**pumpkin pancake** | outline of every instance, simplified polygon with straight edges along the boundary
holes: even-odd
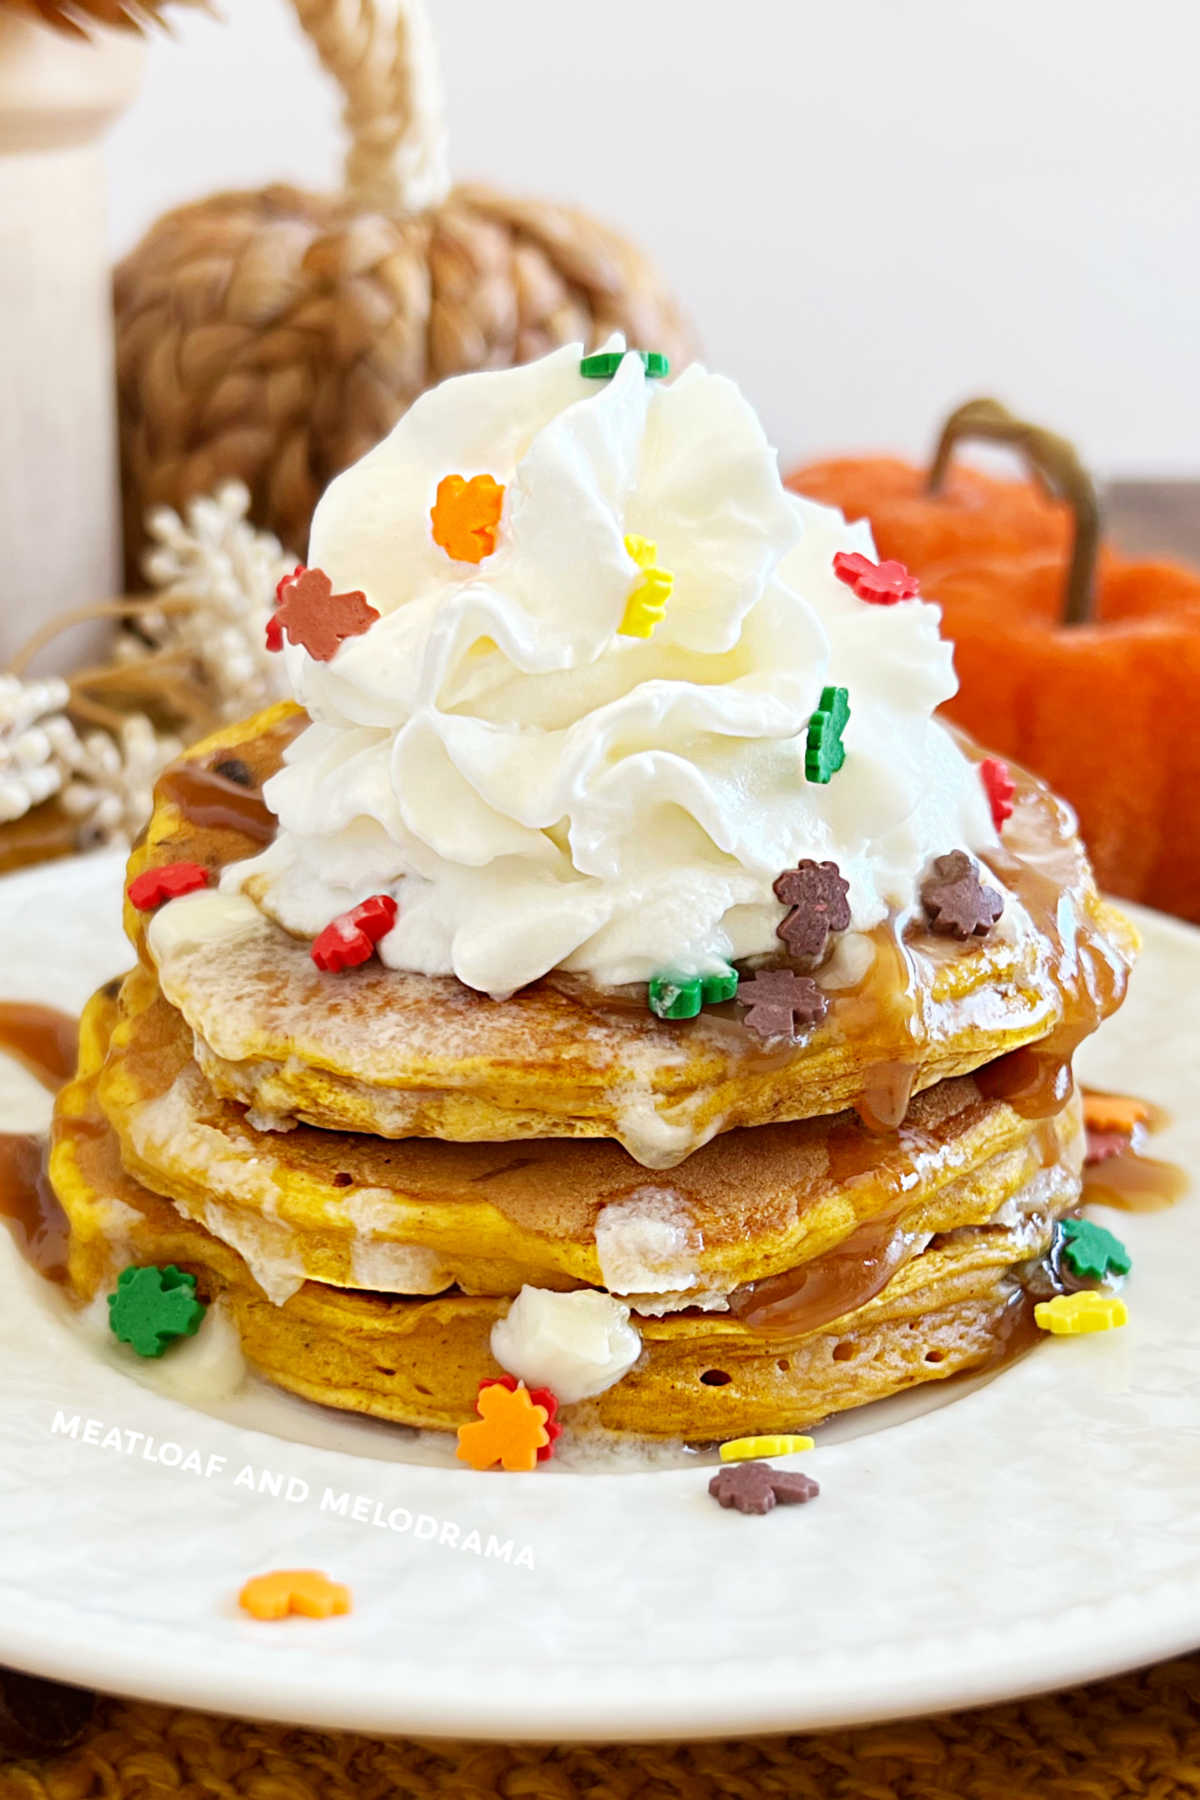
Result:
[[[963,1077],[917,1095],[900,1129],[872,1135],[853,1113],[721,1135],[656,1184],[619,1146],[601,1141],[535,1140],[524,1146],[397,1141],[299,1126],[286,1133],[263,1133],[235,1105],[216,1096],[190,1056],[190,1033],[141,968],[125,983],[97,1091],[129,1172],[240,1250],[270,1298],[284,1298],[307,1276],[334,1285],[412,1294],[440,1292],[453,1284],[472,1294],[514,1295],[525,1284],[549,1288],[602,1285],[645,1311],[720,1304],[733,1291],[824,1255],[872,1222],[915,1239],[988,1221],[1043,1169],[1060,1169],[1068,1186],[1075,1181],[1083,1146],[1074,1103],[1044,1119],[1028,1118]]]
[[[660,1318],[633,1315],[643,1347],[628,1375],[598,1396],[562,1409],[568,1422],[639,1436],[702,1441],[743,1432],[795,1429],[926,1380],[981,1366],[1003,1352],[1029,1307],[1022,1280],[1050,1247],[1055,1220],[1078,1199],[1078,1156],[1066,1140],[1062,1157],[1008,1190],[990,1223],[940,1231],[860,1305],[838,1305],[847,1292],[834,1259],[813,1262],[810,1273],[824,1273],[823,1293],[799,1306],[778,1299],[758,1316],[687,1311]],[[117,1017],[114,1003],[101,993],[84,1013],[79,1074],[60,1094],[55,1121],[51,1176],[71,1223],[70,1280],[80,1297],[91,1298],[125,1262],[175,1264],[195,1274],[202,1298],[224,1300],[250,1362],[277,1385],[324,1404],[410,1425],[452,1429],[471,1414],[479,1379],[501,1373],[490,1351],[490,1332],[511,1303],[505,1295],[466,1295],[456,1288],[435,1298],[403,1298],[307,1280],[280,1305],[268,1301],[240,1253],[137,1180],[123,1165],[120,1145],[98,1101],[97,1080]]]
[[[496,1001],[448,976],[426,976],[371,963],[338,975],[314,967],[308,942],[284,931],[246,895],[206,893],[175,901],[152,918],[127,908],[129,934],[194,1033],[196,1058],[217,1094],[248,1106],[266,1126],[300,1120],[328,1129],[459,1141],[570,1138],[614,1138],[644,1167],[669,1168],[722,1131],[857,1109],[874,1125],[895,1126],[913,1094],[1030,1044],[1046,1068],[1067,1062],[1078,1042],[1120,1003],[1137,941],[1131,926],[1098,896],[1069,811],[1032,777],[1021,777],[1003,848],[985,860],[1013,899],[995,930],[963,941],[931,934],[922,916],[843,936],[816,977],[829,1002],[826,1017],[794,1044],[764,1046],[745,1029],[735,1002],[680,1022],[653,1017],[641,993],[595,989],[580,978],[554,973]],[[149,831],[130,859],[130,877],[171,861],[195,862],[215,872],[261,848],[272,827],[255,785],[275,769],[305,716],[285,705],[205,741],[160,781]]]

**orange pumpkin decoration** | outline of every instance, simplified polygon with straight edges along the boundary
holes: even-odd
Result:
[[[942,606],[947,635],[955,640],[960,689],[945,711],[985,744],[1035,770],[1074,804],[1101,883],[1111,892],[1200,921],[1200,585],[1200,573],[1173,563],[1130,559],[1101,544],[1095,489],[1069,443],[1014,418],[993,401],[974,401],[951,416],[929,473],[890,458],[843,459],[815,464],[788,477],[791,488],[870,520],[881,557],[895,557],[920,576],[924,595]],[[956,442],[976,435],[1017,445],[1038,474],[1034,482],[1001,481],[975,470],[946,470]]]

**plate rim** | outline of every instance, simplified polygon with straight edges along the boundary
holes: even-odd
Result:
[[[152,1625],[153,1646],[119,1633],[115,1643],[88,1629],[94,1618],[86,1607],[74,1610],[75,1634],[65,1636],[58,1603],[42,1618],[28,1610],[28,1592],[0,1570],[0,1659],[53,1679],[160,1703],[323,1729],[529,1742],[624,1742],[714,1739],[845,1727],[984,1705],[1105,1678],[1142,1664],[1187,1652],[1200,1643],[1200,1559],[1193,1568],[1112,1593],[1102,1604],[1090,1596],[1057,1614],[1068,1632],[1048,1632],[1039,1614],[975,1625],[922,1642],[920,1656],[898,1655],[899,1641],[882,1642],[856,1661],[852,1688],[844,1675],[851,1652],[839,1647],[825,1678],[812,1678],[814,1653],[761,1656],[751,1661],[735,1652],[705,1661],[702,1689],[697,1692],[698,1665],[668,1658],[655,1664],[651,1682],[644,1668],[605,1669],[602,1691],[595,1691],[570,1667],[539,1673],[539,1688],[532,1695],[519,1670],[486,1664],[486,1687],[462,1678],[447,1684],[447,1664],[398,1661],[351,1694],[317,1666],[335,1644],[325,1625],[311,1645],[316,1660],[258,1656],[249,1692],[247,1657],[232,1654],[228,1664],[198,1655],[191,1634],[172,1646]],[[0,878],[0,912],[18,889],[72,884],[75,868],[103,882],[124,861],[113,852],[28,868]],[[1149,939],[1171,940],[1200,961],[1200,929],[1173,917],[1121,902]],[[647,1483],[659,1489],[696,1482],[699,1470],[662,1470],[633,1475],[583,1477],[591,1482]],[[769,1524],[756,1522],[750,1555],[769,1555]],[[298,1621],[273,1629],[286,1641],[314,1628]],[[853,1455],[857,1446],[882,1441],[879,1434],[830,1448]],[[429,1469],[449,1490],[455,1471]],[[481,1672],[464,1658],[456,1673],[473,1677]],[[246,1436],[277,1444],[273,1435],[242,1428]],[[239,1621],[231,1602],[220,1615]],[[982,1388],[962,1404],[984,1399]]]

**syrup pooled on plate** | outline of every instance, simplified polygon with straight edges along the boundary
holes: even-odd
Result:
[[[0,1134],[0,1214],[26,1260],[48,1279],[60,1281],[66,1278],[69,1229],[67,1218],[52,1190],[46,1170],[46,1141],[36,1134]],[[74,1071],[77,1045],[77,1022],[64,1012],[32,1002],[0,1001],[0,1050],[20,1061],[49,1091],[55,1091]]]
[[[75,1071],[78,1039],[78,1020],[60,1010],[34,1002],[20,1001],[0,1001],[0,1051],[14,1057],[52,1093]]]
[[[60,1283],[66,1279],[69,1232],[69,1222],[52,1189],[48,1176],[46,1140],[34,1134],[0,1134],[0,1216],[27,1262],[46,1278]]]
[[[1134,1119],[1128,1132],[1109,1131],[1093,1126],[1090,1139],[1094,1150],[1084,1170],[1083,1201],[1133,1213],[1150,1213],[1170,1209],[1184,1196],[1189,1185],[1185,1172],[1178,1166],[1150,1155],[1146,1147],[1149,1135],[1163,1128],[1170,1120],[1164,1110],[1149,1104],[1133,1103],[1140,1116]],[[1085,1090],[1085,1107],[1116,1099],[1118,1105],[1129,1104],[1122,1098]]]

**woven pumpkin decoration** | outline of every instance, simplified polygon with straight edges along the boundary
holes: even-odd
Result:
[[[8,10],[36,19],[66,34],[87,37],[93,24],[113,29],[140,30],[155,22],[161,22],[164,0],[0,0],[0,10]],[[204,0],[172,0],[172,4],[204,4]]]
[[[329,480],[373,446],[420,393],[450,374],[522,363],[574,338],[594,345],[619,328],[634,345],[662,350],[676,363],[688,359],[692,343],[681,314],[649,264],[628,243],[581,212],[545,202],[515,200],[481,186],[449,186],[433,47],[421,0],[293,0],[301,24],[344,93],[349,144],[343,193],[320,197],[288,186],[221,194],[171,212],[156,222],[116,272],[118,387],[127,565],[137,571],[145,510],[162,502],[176,509],[234,476],[252,492],[251,518],[299,556],[306,550],[311,512]]]
[[[955,641],[960,690],[945,710],[986,745],[1037,771],[1074,804],[1101,883],[1110,891],[1200,921],[1200,616],[1200,573],[1174,563],[1131,559],[1101,544],[1099,509],[1093,484],[1068,442],[1013,417],[993,401],[977,401],[953,415],[929,472],[892,459],[864,458],[820,463],[789,476],[789,486],[871,521],[881,555],[900,559],[920,576],[924,595],[942,606],[947,635]],[[1015,483],[947,465],[955,443],[973,435],[1014,444],[1032,461],[1036,479]]]

